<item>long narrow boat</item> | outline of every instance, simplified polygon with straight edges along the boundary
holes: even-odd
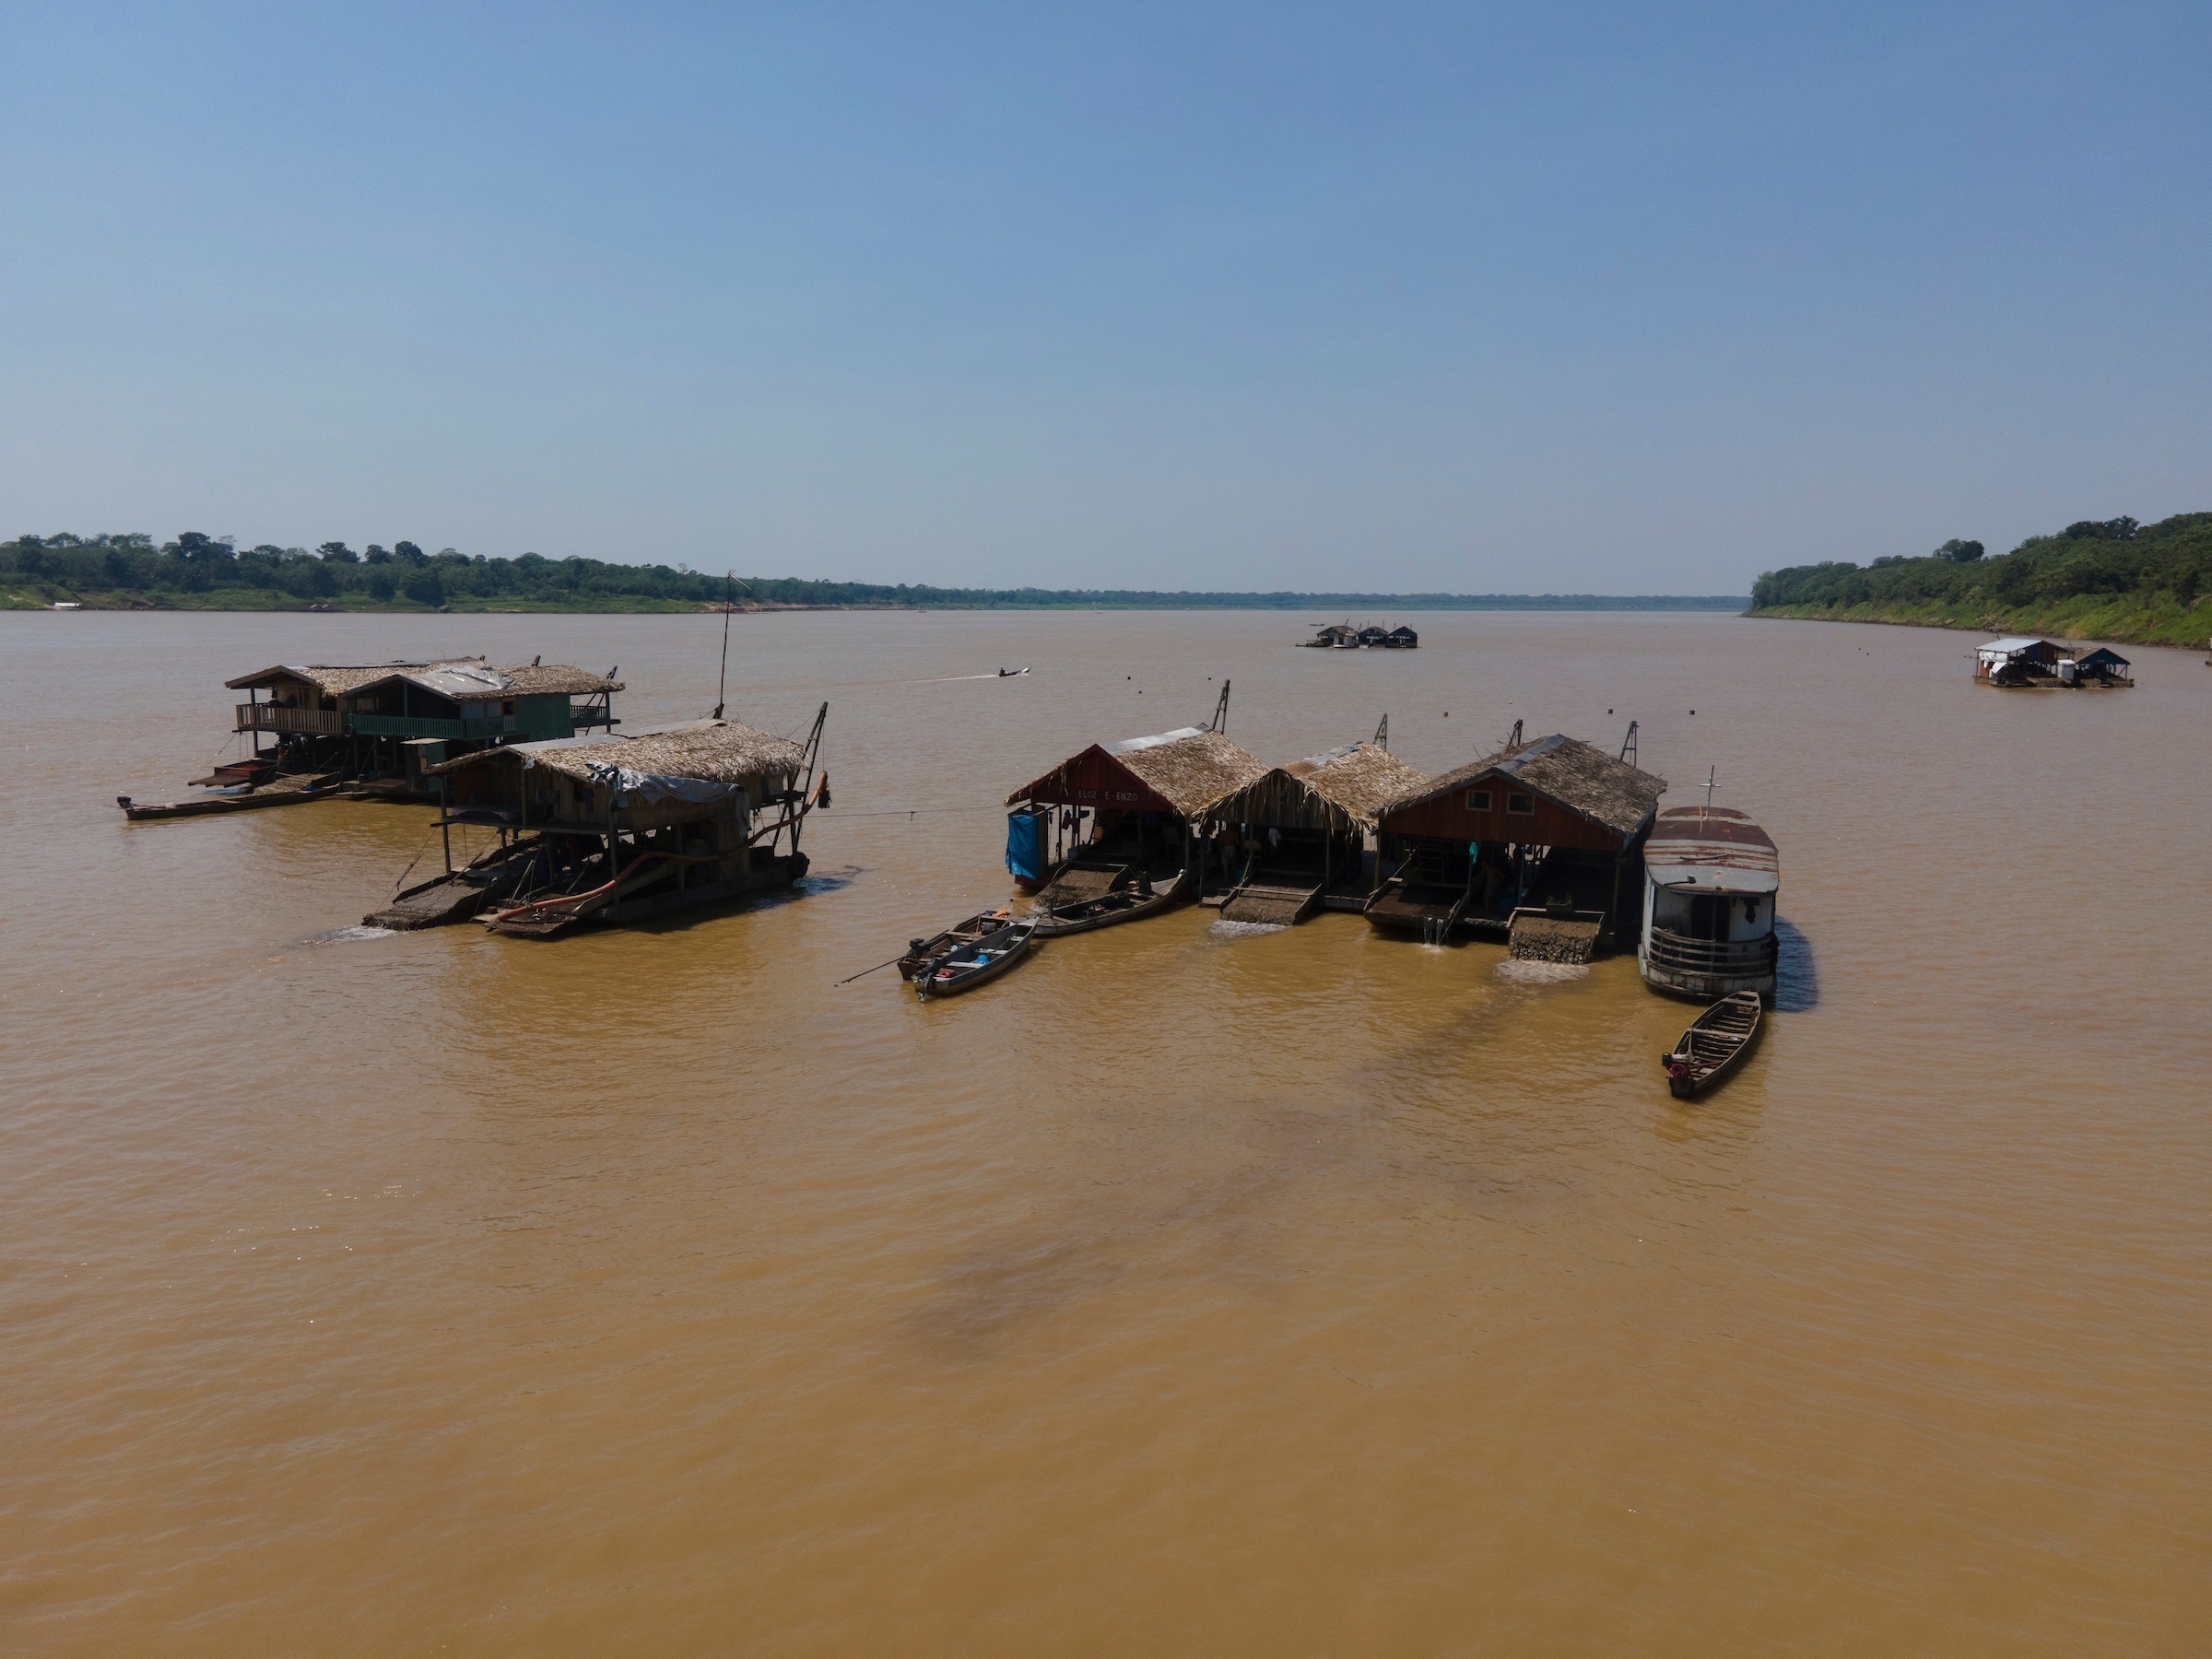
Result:
[[[1717,1084],[1735,1070],[1756,1043],[1763,1024],[1763,1003],[1757,991],[1740,991],[1720,999],[1691,1023],[1674,1050],[1662,1057],[1674,1098],[1691,1099]]]
[[[911,938],[908,952],[897,961],[900,979],[912,982],[925,964],[947,955],[962,946],[971,944],[1012,923],[1012,913],[1004,908],[982,912],[933,936]]]
[[[1117,887],[1097,896],[1057,905],[1039,904],[1030,914],[1036,923],[1038,938],[1053,938],[1098,929],[1154,915],[1181,902],[1188,896],[1182,872],[1151,887]]]
[[[218,815],[288,806],[333,797],[339,774],[333,773],[259,787],[248,786],[240,793],[213,794],[170,803],[141,803],[129,796],[116,796],[117,803],[130,822]]]
[[[927,960],[913,980],[918,996],[923,1000],[960,994],[1011,971],[1028,958],[1036,946],[1037,923],[1024,920],[1008,922],[974,941],[959,946],[947,955]]]

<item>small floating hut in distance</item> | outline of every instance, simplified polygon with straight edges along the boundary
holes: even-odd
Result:
[[[1359,911],[1367,904],[1375,884],[1368,846],[1384,806],[1426,785],[1427,775],[1390,754],[1381,741],[1361,741],[1274,769],[1215,806],[1208,815],[1225,920],[1291,925],[1323,908]]]
[[[1650,830],[1666,782],[1577,738],[1555,734],[1498,753],[1433,779],[1394,801],[1378,815],[1383,880],[1364,911],[1371,924],[1440,941],[1456,932],[1510,937],[1517,912],[1533,903],[1589,934],[1592,947],[1618,945],[1624,917],[1637,914],[1641,846]]]
[[[2132,686],[2132,666],[2128,660],[2104,646],[2084,653],[2043,638],[2006,637],[1976,648],[1975,682],[2006,689],[2088,689],[2119,688]]]
[[[1227,688],[1213,727],[1190,726],[1109,744],[1092,744],[1009,795],[1008,866],[1019,883],[1050,908],[1074,904],[1140,880],[1190,897],[1197,892],[1205,844],[1196,829],[1221,800],[1261,778],[1269,769],[1218,730],[1225,718]]]
[[[1300,642],[1305,647],[1319,649],[1362,649],[1411,650],[1418,647],[1418,632],[1405,624],[1389,629],[1372,624],[1359,629],[1345,623],[1328,625],[1320,629],[1313,639]]]
[[[448,791],[440,821],[446,843],[446,876],[403,894],[394,906],[369,918],[371,924],[406,928],[460,920],[484,911],[492,932],[550,938],[590,924],[622,923],[794,883],[808,868],[798,844],[806,814],[829,802],[827,773],[816,775],[826,703],[803,744],[726,721],[708,720],[613,739],[513,744],[458,758],[429,769]],[[453,825],[490,827],[500,833],[496,850],[458,871],[451,865]]]
[[[426,797],[425,770],[473,750],[515,741],[566,739],[591,729],[615,727],[610,699],[624,687],[615,677],[560,665],[493,665],[480,658],[362,665],[278,665],[227,681],[227,688],[249,690],[249,702],[236,706],[236,732],[252,735],[254,769],[287,772],[340,771],[347,776],[384,784],[388,792]],[[273,739],[273,752],[264,754],[264,738]]]

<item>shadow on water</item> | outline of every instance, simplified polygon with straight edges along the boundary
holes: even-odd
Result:
[[[863,872],[861,866],[842,866],[835,869],[812,872],[787,886],[762,889],[633,921],[620,924],[643,934],[675,934],[715,918],[774,909],[813,896],[849,888]]]
[[[1805,1012],[1816,1006],[1818,999],[1818,975],[1811,941],[1792,923],[1778,917],[1774,923],[1778,941],[1777,986],[1774,1007],[1777,1012]]]

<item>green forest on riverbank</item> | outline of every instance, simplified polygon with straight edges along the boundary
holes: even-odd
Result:
[[[1924,558],[1878,558],[1869,568],[1841,561],[1785,568],[1763,574],[1754,585],[1751,615],[1925,625],[2152,644],[2197,645],[2212,637],[2212,512],[2195,512],[2141,526],[2130,518],[2077,522],[2059,533],[2030,537],[2009,554],[1986,559],[1976,541],[1954,541]]]
[[[529,552],[514,559],[465,556],[450,547],[430,555],[408,540],[357,551],[338,541],[310,549],[265,545],[240,550],[229,540],[191,531],[159,546],[147,535],[26,535],[0,544],[0,608],[41,608],[60,601],[92,608],[600,612],[694,611],[733,595],[741,606],[935,608],[1415,610],[1434,609],[1741,609],[1737,596],[1484,595],[947,588],[769,578],[735,579],[663,564],[632,565],[580,558],[548,559]]]

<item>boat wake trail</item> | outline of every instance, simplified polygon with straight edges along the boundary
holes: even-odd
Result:
[[[398,930],[382,928],[367,925],[351,925],[312,935],[304,942],[310,944],[328,944],[363,940],[376,940],[399,936]]]

